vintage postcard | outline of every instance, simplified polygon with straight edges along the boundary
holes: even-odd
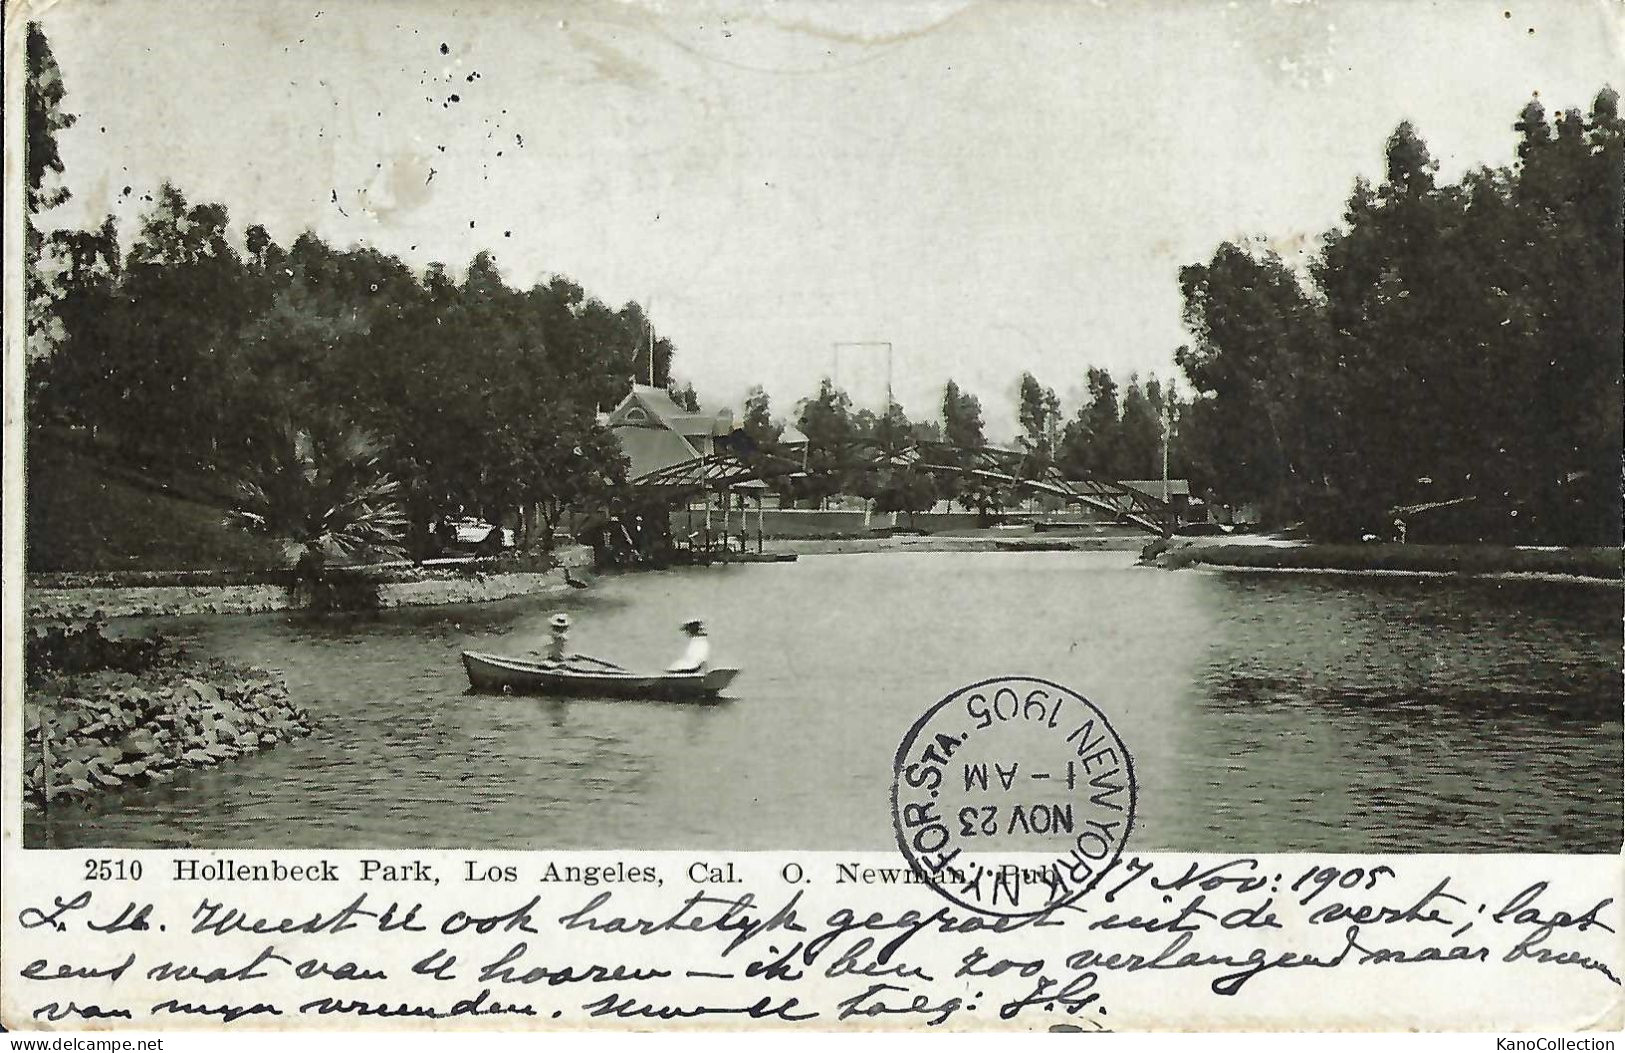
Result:
[[[863,2],[34,0],[5,6],[4,882],[0,902],[0,1021],[8,1031],[1468,1031],[1567,1034],[1620,1029],[1625,816],[1621,492],[1625,8],[1614,2]]]

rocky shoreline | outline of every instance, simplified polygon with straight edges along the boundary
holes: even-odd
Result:
[[[128,785],[168,781],[177,771],[212,766],[310,733],[310,716],[292,702],[281,679],[265,670],[179,661],[136,673],[105,670],[62,677],[29,690],[25,718],[23,791],[25,806],[34,809],[69,802]]]

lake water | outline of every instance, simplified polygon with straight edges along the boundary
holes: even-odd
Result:
[[[324,618],[276,615],[155,622],[197,653],[278,669],[320,725],[312,737],[156,787],[126,789],[86,808],[56,810],[50,823],[56,846],[289,847],[880,849],[890,847],[889,766],[902,735],[926,707],[967,682],[1026,672],[1073,687],[1107,712],[1134,757],[1140,796],[1132,848],[1140,850],[1618,852],[1622,839],[1621,594],[1616,588],[1560,584],[1136,569],[1131,553],[902,553],[804,557],[796,564],[695,568],[603,579],[594,590],[485,605]],[[714,664],[741,667],[729,700],[709,705],[467,695],[461,649],[519,653],[542,646],[554,611],[573,614],[575,648],[635,667],[663,665],[681,651],[680,622],[703,616],[711,632]]]

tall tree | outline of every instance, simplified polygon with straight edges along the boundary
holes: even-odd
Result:
[[[685,382],[682,386],[672,386],[668,392],[674,402],[689,413],[700,413],[700,402],[697,394],[691,382]]]
[[[64,171],[57,136],[74,125],[78,117],[62,108],[67,92],[47,39],[38,22],[27,25],[27,75],[25,91],[25,289],[29,358],[47,354],[54,335],[50,326],[50,310],[53,291],[43,269],[44,237],[38,225],[39,214],[68,200],[70,193],[65,185],[51,185],[51,179],[61,177]]]
[[[118,382],[120,364],[118,352],[125,334],[124,321],[129,301],[118,293],[123,264],[114,218],[109,215],[97,231],[54,231],[48,240],[50,255],[59,262],[56,293],[49,313],[60,328],[54,353],[30,365],[31,399],[30,412],[32,419],[59,421],[88,428],[94,435],[104,423],[119,416],[123,394]]]
[[[851,449],[858,434],[854,423],[850,397],[827,377],[821,381],[817,395],[798,403],[797,427],[807,438],[807,475],[798,488],[798,496],[804,499],[823,501],[843,488],[853,460]]]
[[[1223,486],[1233,501],[1262,501],[1278,514],[1289,514],[1297,508],[1302,477],[1296,457],[1302,452],[1301,426],[1310,412],[1294,379],[1302,375],[1305,359],[1314,356],[1315,307],[1297,278],[1273,252],[1252,250],[1226,242],[1208,264],[1185,267],[1180,274],[1185,304],[1185,322],[1195,342],[1176,351],[1176,360],[1199,393],[1213,397],[1211,433],[1220,444],[1210,452]]]
[[[1153,376],[1143,386],[1136,375],[1131,375],[1124,396],[1112,474],[1121,479],[1148,479],[1160,475],[1162,438],[1162,422],[1160,418],[1160,386]]]
[[[57,206],[69,198],[67,187],[47,187],[47,176],[61,176],[64,170],[57,138],[58,134],[73,126],[78,117],[62,109],[67,90],[43,30],[37,22],[27,25],[27,48],[28,76],[26,85],[25,158],[27,205],[30,214]]]
[[[1067,423],[1063,432],[1060,459],[1063,470],[1073,479],[1084,479],[1092,476],[1111,477],[1117,470],[1117,450],[1119,446],[1120,410],[1117,384],[1105,368],[1090,367],[1086,373],[1086,398],[1073,419]]]
[[[1625,366],[1619,351],[1625,327],[1625,303],[1618,294],[1620,277],[1625,271],[1625,117],[1621,116],[1619,93],[1606,86],[1595,95],[1586,125],[1586,141],[1590,149],[1578,192],[1578,222],[1570,238],[1586,247],[1582,282],[1587,290],[1575,298],[1580,317],[1577,326],[1590,367],[1580,384],[1573,441],[1576,471],[1585,473],[1576,494],[1573,518],[1563,531],[1565,538],[1619,544],[1622,516],[1617,443],[1625,425]]]
[[[878,448],[880,464],[872,470],[858,473],[852,488],[861,495],[875,499],[875,510],[882,512],[907,512],[912,517],[914,513],[927,510],[937,499],[938,491],[929,473],[916,471],[910,451],[917,440],[917,431],[900,404],[891,401],[883,415],[876,419],[870,436]]]
[[[888,404],[886,411],[876,422],[873,429],[872,436],[882,451],[889,455],[897,454],[914,441],[914,429],[902,406],[894,401]]]
[[[939,491],[968,511],[974,511],[984,523],[991,521],[1003,508],[1008,496],[1005,488],[991,480],[971,473],[976,461],[967,451],[979,450],[987,445],[982,408],[977,395],[960,389],[951,378],[945,386],[942,408],[945,441],[963,452],[956,453],[963,470],[956,479],[939,481]]]
[[[968,449],[977,449],[986,445],[982,407],[976,394],[962,391],[951,378],[945,385],[942,405],[945,439],[949,444]]]
[[[1186,413],[1180,452],[1230,500],[1261,500],[1278,516],[1304,515],[1328,531],[1379,525],[1395,506],[1434,499],[1473,498],[1478,521],[1461,526],[1465,535],[1511,540],[1612,542],[1620,536],[1619,439],[1621,428],[1621,219],[1625,179],[1617,96],[1606,90],[1593,99],[1591,114],[1562,110],[1554,122],[1534,100],[1513,121],[1518,161],[1512,169],[1479,168],[1445,186],[1423,139],[1409,123],[1399,125],[1387,142],[1383,179],[1376,187],[1357,179],[1340,227],[1327,233],[1309,269],[1310,285],[1266,251],[1223,245],[1209,263],[1182,270],[1186,325],[1194,339],[1177,357],[1198,395]]]
[[[751,388],[747,394],[741,426],[758,449],[769,450],[778,444],[784,427],[772,419],[770,397],[759,384]]]
[[[131,453],[144,463],[193,466],[218,464],[223,442],[229,449],[237,433],[232,395],[243,388],[232,380],[237,370],[238,335],[247,319],[244,271],[228,230],[228,211],[219,204],[190,205],[179,189],[165,182],[145,217],[129,254],[121,291],[129,300],[119,365],[125,394],[116,428]]]
[[[1059,400],[1053,389],[1043,386],[1030,372],[1023,372],[1018,391],[1019,408],[1018,417],[1023,432],[1022,441],[1029,455],[1023,471],[1036,475],[1053,463],[1060,437]]]

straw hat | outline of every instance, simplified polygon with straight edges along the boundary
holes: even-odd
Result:
[[[550,620],[550,625],[553,630],[557,631],[568,630],[572,624],[568,614],[560,613],[554,615]]]
[[[693,619],[684,623],[681,627],[682,630],[693,635],[701,635],[705,633],[703,622],[699,619]]]

